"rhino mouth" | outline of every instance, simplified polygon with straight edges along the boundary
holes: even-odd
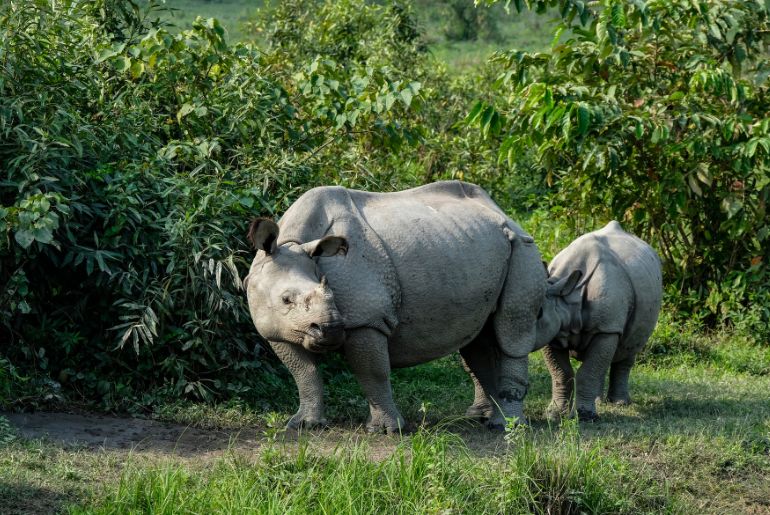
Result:
[[[343,324],[338,322],[319,324],[311,324],[309,328],[303,332],[303,346],[313,352],[322,353],[337,349],[345,343],[345,329]]]

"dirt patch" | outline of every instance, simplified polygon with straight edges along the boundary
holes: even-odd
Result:
[[[65,446],[75,446],[96,449],[116,449],[186,456],[197,455],[218,454],[229,448],[245,450],[258,448],[257,429],[245,429],[228,431],[222,430],[207,430],[143,419],[105,416],[62,413],[10,413],[3,414],[19,432],[20,436],[29,439],[44,439]]]
[[[248,427],[237,429],[204,429],[153,420],[94,414],[83,414],[38,412],[34,413],[2,413],[18,431],[19,435],[27,439],[43,439],[60,446],[84,448],[94,450],[114,450],[148,454],[173,455],[185,458],[204,458],[218,456],[229,449],[256,455],[265,441],[264,428]],[[289,452],[301,441],[307,442],[314,451],[327,456],[365,441],[369,458],[378,461],[387,458],[401,442],[400,436],[373,435],[367,434],[363,427],[344,424],[321,430],[304,431],[300,434],[295,431],[279,431],[274,440]],[[479,456],[493,456],[505,453],[505,443],[501,435],[487,431],[482,425],[466,423],[453,427],[444,427],[465,442],[469,451]]]

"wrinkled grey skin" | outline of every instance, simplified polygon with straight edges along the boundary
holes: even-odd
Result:
[[[502,429],[506,417],[523,418],[522,404],[528,388],[528,354],[535,349],[537,314],[545,296],[546,276],[534,241],[497,206],[479,186],[450,180],[396,193],[369,193],[337,187],[318,187],[302,195],[286,212],[277,225],[265,219],[253,223],[250,234],[258,249],[245,282],[251,315],[258,331],[267,340],[294,377],[299,390],[300,407],[287,425],[292,428],[325,424],[322,381],[316,365],[322,352],[340,348],[366,395],[370,406],[368,430],[394,432],[404,428],[404,422],[393,401],[389,377],[391,368],[413,366],[459,351],[481,390],[481,402],[496,406],[489,425]]]
[[[600,230],[581,236],[556,256],[549,267],[548,287],[542,316],[538,322],[537,344],[547,344],[543,351],[552,379],[552,400],[547,413],[553,418],[572,413],[571,405],[574,383],[577,414],[581,420],[597,419],[596,401],[602,399],[605,378],[609,369],[610,377],[607,401],[627,405],[631,400],[628,389],[629,372],[639,351],[643,348],[654,329],[661,305],[662,291],[661,267],[659,257],[647,243],[623,230],[618,222],[613,221]],[[575,376],[570,361],[570,355],[582,362]]]

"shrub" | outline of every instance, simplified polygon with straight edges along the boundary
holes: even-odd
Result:
[[[159,388],[168,395],[207,398],[225,395],[262,393],[277,381],[250,321],[240,281],[251,255],[243,239],[244,227],[253,215],[281,213],[304,189],[339,177],[328,175],[339,153],[351,160],[370,151],[385,155],[410,137],[402,122],[421,86],[393,76],[383,63],[347,67],[346,63],[301,55],[286,74],[267,55],[252,47],[228,44],[217,20],[197,20],[189,30],[173,35],[153,21],[156,4],[150,1],[146,11],[112,11],[101,2],[37,0],[33,2],[7,2],[0,6],[0,167],[4,174],[0,187],[0,270],[1,300],[0,351],[21,368],[44,373],[87,398],[100,398],[105,405],[126,407],[153,401],[138,394]],[[371,184],[381,186],[385,182],[373,176]]]
[[[535,170],[552,191],[552,203],[561,207],[564,215],[574,219],[589,216],[620,219],[628,229],[653,242],[665,261],[667,282],[675,283],[696,304],[680,303],[688,311],[702,311],[705,304],[711,314],[707,321],[734,323],[747,315],[756,320],[755,327],[766,327],[770,317],[767,308],[751,311],[750,305],[769,305],[767,240],[770,235],[766,205],[770,194],[770,119],[768,115],[767,54],[768,12],[759,1],[734,2],[719,0],[704,2],[656,0],[577,2],[570,0],[514,1],[515,8],[558,9],[563,20],[550,52],[534,53],[510,51],[495,58],[507,68],[498,81],[509,102],[478,103],[467,119],[498,145],[500,159],[508,162],[512,171]]]

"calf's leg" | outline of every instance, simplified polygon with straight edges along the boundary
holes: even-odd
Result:
[[[568,349],[557,347],[552,347],[548,344],[543,350],[545,361],[550,373],[552,382],[552,398],[550,403],[546,410],[546,416],[552,420],[557,420],[562,416],[569,416],[571,412],[574,389],[574,383],[575,375],[570,361]]]
[[[619,338],[619,334],[597,334],[591,341],[584,354],[584,360],[576,375],[576,399],[578,418],[590,421],[598,418],[595,401],[601,393],[606,376],[616,350]]]

